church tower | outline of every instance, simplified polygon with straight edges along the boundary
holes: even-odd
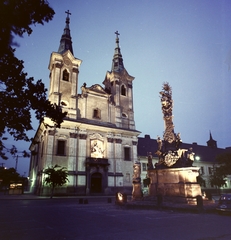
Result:
[[[71,119],[77,119],[78,100],[77,96],[79,67],[80,67],[82,61],[74,57],[73,53],[72,42],[70,32],[69,23],[70,25],[70,20],[69,16],[71,13],[67,10],[66,25],[63,34],[60,41],[60,45],[58,51],[51,54],[49,66],[50,74],[50,82],[49,99],[52,103],[62,107],[64,112],[68,112],[67,117]]]
[[[119,34],[116,30],[116,45],[112,62],[112,67],[110,73],[109,70],[106,74],[105,80],[102,82],[105,86],[106,91],[111,94],[111,100],[115,106],[115,117],[114,121],[117,127],[128,129],[135,130],[134,114],[133,103],[133,97],[132,82],[134,79],[134,77],[130,76],[124,67],[123,60],[119,45]]]
[[[207,142],[207,146],[213,148],[217,148],[217,141],[214,140],[210,131],[210,138]]]

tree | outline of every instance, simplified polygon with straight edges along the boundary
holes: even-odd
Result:
[[[45,179],[45,184],[50,185],[51,189],[51,193],[50,198],[54,197],[53,196],[54,191],[55,187],[59,186],[63,186],[65,183],[69,181],[68,178],[68,172],[66,168],[64,167],[58,166],[60,165],[54,165],[56,166],[49,167],[43,171],[43,173],[48,175]]]
[[[225,178],[227,177],[224,173],[222,169],[219,167],[215,167],[217,168],[214,168],[213,172],[210,176],[210,184],[211,186],[215,186],[219,188],[225,185],[226,181]]]
[[[0,83],[0,98],[1,102],[0,109],[0,158],[7,160],[6,151],[13,155],[17,154],[17,150],[14,146],[10,149],[6,148],[4,140],[7,140],[6,133],[9,133],[16,141],[21,140],[30,141],[27,135],[27,131],[33,129],[31,123],[31,110],[34,110],[36,118],[40,121],[43,121],[45,115],[53,120],[57,128],[59,127],[67,113],[63,113],[60,107],[52,104],[47,99],[46,94],[47,90],[42,82],[42,80],[34,81],[33,77],[28,77],[24,69],[23,61],[15,57],[15,51],[18,46],[14,39],[15,36],[22,37],[26,32],[29,36],[33,31],[31,27],[32,25],[43,24],[53,19],[54,11],[46,0],[0,0]]]
[[[21,180],[20,174],[18,173],[17,172],[14,168],[11,168],[7,169],[3,167],[0,167],[0,173],[1,185],[4,186],[9,187],[10,182],[15,181],[13,182],[18,182],[16,181]]]
[[[202,176],[202,174],[199,174],[197,177],[197,183],[201,186],[205,186],[205,181]]]
[[[227,175],[231,175],[231,153],[226,152],[216,156],[216,160],[217,166],[215,167],[213,172],[211,176],[210,177],[210,181],[211,185],[217,186],[219,188],[225,185],[226,183],[226,181]]]
[[[227,152],[223,153],[219,155],[217,155],[216,160],[216,162],[221,166],[219,166],[221,173],[223,173],[225,175],[231,175],[231,153]]]

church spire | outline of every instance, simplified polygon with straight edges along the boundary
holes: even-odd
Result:
[[[211,131],[210,132],[210,138],[207,142],[207,146],[211,147],[212,148],[217,148],[217,141],[214,140],[212,136]]]
[[[71,38],[69,25],[70,21],[69,15],[71,15],[71,14],[68,9],[68,11],[64,12],[67,13],[66,22],[66,26],[65,26],[63,34],[61,38],[59,47],[58,52],[59,53],[61,54],[68,50],[73,54],[73,51]]]
[[[124,69],[122,54],[121,55],[119,44],[119,38],[118,36],[120,35],[117,30],[115,33],[116,35],[116,46],[112,62],[112,71],[116,71],[118,72]]]

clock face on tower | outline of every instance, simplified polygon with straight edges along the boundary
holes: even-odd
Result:
[[[72,62],[68,59],[64,59],[64,63],[67,65],[70,65],[71,63]]]

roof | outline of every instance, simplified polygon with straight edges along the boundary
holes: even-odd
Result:
[[[230,152],[231,154],[231,148],[214,148],[207,146],[199,145],[196,143],[188,144],[190,143],[182,143],[180,147],[182,149],[188,149],[191,147],[193,148],[193,152],[194,152],[196,156],[200,157],[200,161],[207,162],[215,162],[215,160],[216,156],[225,152]],[[155,154],[158,148],[157,141],[156,139],[151,139],[149,135],[145,135],[145,137],[138,137],[138,147],[137,145],[138,151],[138,156],[147,156],[147,152],[151,152],[154,157],[158,157]]]

